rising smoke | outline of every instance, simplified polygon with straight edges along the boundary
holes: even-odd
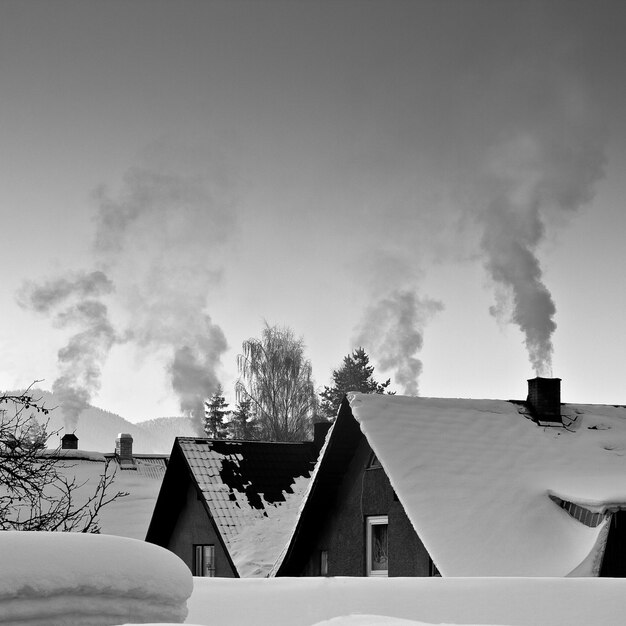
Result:
[[[25,284],[17,299],[22,306],[46,315],[52,315],[55,325],[60,328],[78,329],[58,353],[58,359],[60,374],[53,384],[53,390],[63,408],[66,430],[71,433],[76,429],[80,413],[87,407],[94,393],[99,390],[101,370],[111,348],[117,339],[117,335],[108,318],[108,309],[101,299],[113,292],[113,284],[102,271],[96,271],[89,273],[81,273],[37,285],[31,282]]]
[[[29,282],[23,289],[20,299],[23,305],[43,314],[53,315],[56,326],[80,329],[57,354],[60,374],[53,384],[53,391],[58,394],[71,428],[75,429],[78,417],[100,385],[101,368],[115,341],[131,342],[144,355],[166,354],[166,369],[182,410],[194,417],[200,433],[204,399],[210,396],[218,385],[217,369],[227,344],[223,333],[206,311],[210,295],[220,281],[221,271],[219,260],[224,243],[230,240],[235,225],[232,201],[224,185],[217,185],[203,175],[187,175],[136,168],[128,172],[118,193],[112,194],[105,188],[98,189],[94,196],[97,207],[97,225],[93,248],[98,270],[37,285]],[[114,292],[117,333],[100,296]]]
[[[419,391],[418,379],[422,371],[422,361],[415,355],[422,349],[424,326],[433,315],[444,308],[440,302],[426,298],[421,298],[412,290],[398,289],[369,307],[365,312],[353,344],[363,346],[375,359],[381,369],[394,372],[394,382],[401,386],[403,395],[418,395]]]
[[[98,225],[95,242],[95,250],[101,263],[115,277],[120,303],[127,313],[126,330],[136,346],[146,354],[166,350],[167,369],[172,387],[179,397],[181,409],[195,418],[200,432],[203,413],[203,400],[212,394],[218,385],[217,369],[228,344],[223,333],[206,311],[209,297],[219,283],[221,276],[220,260],[224,244],[231,239],[235,224],[232,210],[233,204],[226,190],[201,176],[181,175],[135,168],[126,175],[122,189],[114,199],[104,188],[97,191]]]
[[[484,182],[486,187],[485,208],[478,214],[483,227],[481,246],[485,254],[485,266],[491,278],[503,291],[511,306],[510,320],[521,328],[531,365],[538,376],[552,376],[553,334],[557,326],[554,320],[556,307],[550,292],[543,281],[538,248],[545,238],[545,216],[552,211],[575,211],[591,199],[594,183],[602,176],[604,160],[603,152],[586,125],[572,122],[558,134],[544,129],[527,132],[496,148],[490,155]],[[490,309],[492,315],[501,317],[505,308],[501,301]]]

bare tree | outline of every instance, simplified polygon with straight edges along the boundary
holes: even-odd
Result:
[[[236,385],[237,401],[250,400],[261,430],[261,438],[276,441],[296,441],[305,439],[310,432],[312,420],[317,408],[317,399],[312,378],[312,367],[310,361],[305,358],[303,338],[296,339],[291,328],[270,327],[266,322],[261,339],[251,338],[242,343],[243,353],[238,356],[238,364],[240,378]]]
[[[77,491],[87,483],[79,483],[71,474],[71,465],[64,458],[64,451],[45,449],[49,438],[57,432],[48,433],[48,410],[31,392],[31,386],[25,392],[15,394],[1,393],[0,401],[0,530],[100,532],[98,515],[102,507],[126,495],[125,491],[108,494],[115,475],[108,460],[97,485],[87,498],[83,495],[79,498]],[[39,424],[35,415],[43,417],[43,424]]]

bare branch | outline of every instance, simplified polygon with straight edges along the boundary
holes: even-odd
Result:
[[[115,471],[111,471],[110,461],[106,461],[97,486],[87,498],[77,498],[77,491],[87,483],[77,483],[76,477],[68,478],[71,467],[60,449],[48,450],[46,445],[52,435],[57,435],[59,431],[49,432],[49,409],[31,392],[37,380],[22,393],[0,393],[0,490],[0,530],[35,530],[60,531],[99,532],[98,514],[104,506],[128,494],[120,491],[110,496],[109,491],[114,481]],[[37,416],[46,418],[40,424]]]

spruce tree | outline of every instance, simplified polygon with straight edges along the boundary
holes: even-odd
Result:
[[[233,411],[229,424],[229,433],[231,437],[235,439],[252,440],[259,438],[259,425],[254,415],[251,398],[243,398],[237,405],[235,411]]]
[[[226,436],[227,432],[226,426],[224,422],[224,418],[231,413],[227,409],[228,405],[223,395],[222,385],[218,385],[216,390],[205,404],[204,426],[204,430],[207,436],[213,438],[222,438]]]
[[[359,347],[350,354],[344,357],[341,367],[332,373],[333,386],[325,386],[320,395],[321,399],[320,410],[323,416],[330,421],[335,418],[341,402],[346,394],[351,391],[383,394],[391,383],[390,379],[381,384],[373,378],[374,367],[369,362],[369,357],[363,348]]]

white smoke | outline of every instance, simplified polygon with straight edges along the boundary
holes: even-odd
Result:
[[[491,277],[500,288],[498,304],[490,309],[492,315],[501,316],[507,304],[511,305],[510,320],[523,331],[530,362],[537,375],[552,376],[552,338],[556,325],[554,319],[556,308],[550,292],[543,281],[538,249],[545,237],[545,219],[550,211],[573,211],[591,200],[594,183],[602,176],[604,159],[600,145],[594,141],[596,135],[573,121],[557,134],[544,129],[529,129],[495,148],[490,152],[483,181],[485,185],[484,208],[479,214],[483,229],[481,245],[485,255],[485,266]],[[502,300],[503,295],[509,298],[508,302]]]
[[[79,415],[100,385],[101,368],[115,340],[130,342],[143,354],[152,357],[166,353],[166,369],[182,410],[196,417],[200,433],[204,401],[217,387],[221,358],[227,347],[225,336],[209,315],[210,296],[220,282],[224,244],[231,240],[235,226],[234,210],[228,182],[221,177],[219,185],[207,175],[135,168],[128,172],[119,191],[115,194],[101,186],[94,195],[97,207],[94,253],[98,270],[37,285],[29,282],[22,290],[21,302],[39,313],[52,315],[56,325],[62,327],[76,326],[81,329],[58,354],[60,375],[52,387],[75,426]],[[99,296],[112,293],[115,285],[114,306],[121,332],[115,333],[106,309]],[[71,300],[74,304],[59,309]]]
[[[416,356],[422,348],[424,327],[430,318],[444,307],[442,303],[428,298],[419,298],[415,291],[406,289],[398,289],[368,307],[358,328],[353,344],[363,346],[383,370],[394,372],[394,382],[401,386],[403,395],[419,395],[419,377],[422,371],[422,361]]]
[[[17,298],[20,305],[42,314],[52,315],[56,327],[78,329],[58,353],[58,358],[60,374],[53,383],[53,391],[57,396],[63,408],[66,430],[71,433],[76,429],[80,413],[87,407],[92,397],[100,388],[101,369],[113,344],[119,339],[109,320],[107,306],[100,300],[113,292],[113,284],[102,271],[95,271],[49,281],[39,285],[31,282],[25,284]]]

